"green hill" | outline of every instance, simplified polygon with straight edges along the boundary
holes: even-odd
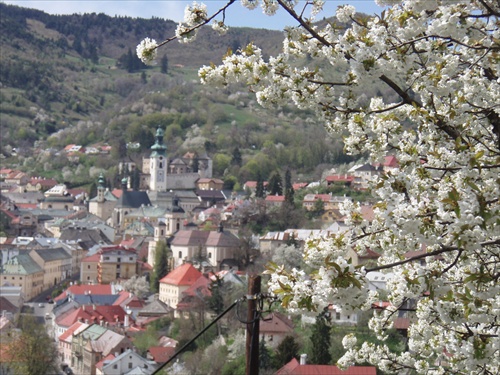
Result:
[[[339,142],[329,139],[321,125],[314,122],[310,114],[290,108],[282,108],[271,111],[260,108],[244,87],[231,87],[223,90],[202,86],[198,83],[197,68],[210,62],[219,63],[228,49],[236,50],[252,41],[263,49],[265,55],[275,54],[281,47],[283,36],[281,32],[246,28],[233,28],[223,37],[216,36],[209,28],[200,32],[196,43],[186,45],[175,42],[160,52],[158,66],[146,67],[135,57],[135,47],[146,35],[159,40],[174,33],[176,24],[162,19],[138,19],[127,17],[110,17],[103,14],[63,15],[50,15],[40,11],[0,3],[1,45],[0,74],[1,93],[0,120],[4,165],[23,169],[33,174],[57,176],[63,179],[62,170],[69,163],[55,152],[70,143],[88,146],[100,142],[116,146],[108,161],[87,157],[77,163],[87,171],[68,180],[75,185],[92,182],[93,175],[87,173],[91,167],[109,170],[125,154],[123,144],[139,142],[141,148],[128,150],[128,156],[137,159],[152,145],[154,130],[159,126],[166,127],[166,138],[169,155],[178,154],[187,150],[206,151],[215,161],[215,173],[220,177],[239,180],[254,179],[258,169],[266,179],[274,169],[283,170],[288,167],[297,172],[311,174],[318,164],[344,160]],[[231,163],[232,153],[237,148],[242,153],[242,163]],[[18,149],[16,155],[11,152],[12,148]]]

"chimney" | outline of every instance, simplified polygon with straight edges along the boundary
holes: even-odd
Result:
[[[300,365],[306,365],[307,359],[307,354],[301,354],[300,357]]]

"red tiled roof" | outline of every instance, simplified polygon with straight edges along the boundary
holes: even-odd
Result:
[[[82,262],[99,262],[100,260],[100,254],[97,253],[86,257],[82,259]]]
[[[29,183],[32,185],[36,185],[39,184],[44,187],[54,187],[56,184],[57,186],[57,181],[53,179],[37,178],[32,178]]]
[[[160,283],[169,284],[179,286],[189,286],[196,282],[199,277],[202,276],[201,272],[196,269],[193,265],[187,263],[178,267],[172,271],[170,273],[160,280]]]
[[[78,309],[57,321],[58,325],[68,327],[80,320],[87,321],[91,324],[95,323],[98,324],[102,321],[106,322],[112,326],[118,323],[123,323],[126,314],[124,310],[121,306],[112,305],[110,306],[82,306]],[[130,318],[130,319],[132,323],[132,318]]]
[[[294,190],[298,190],[304,188],[308,186],[308,183],[307,182],[304,182],[300,183],[294,183],[293,182],[292,187]]]
[[[68,328],[64,333],[59,336],[59,341],[66,341],[66,339],[70,338],[73,334],[75,332],[81,328],[84,327],[88,327],[88,324],[82,323],[84,322],[79,322],[77,321]]]
[[[285,196],[281,195],[268,195],[270,196],[266,196],[265,200],[267,201],[276,202],[284,202],[285,200]]]
[[[173,347],[152,346],[148,350],[150,356],[155,362],[160,363],[164,363],[174,355],[176,351],[177,350]]]
[[[200,293],[204,296],[208,297],[212,295],[209,289],[209,285],[211,284],[210,280],[206,277],[202,275],[188,288],[188,289],[183,292],[183,296],[196,296],[200,294]]]
[[[35,209],[39,206],[35,203],[16,203],[16,206],[20,209]]]
[[[116,188],[111,191],[111,194],[117,198],[120,198],[122,196],[123,192],[123,190],[122,189],[118,189]]]
[[[114,359],[115,357],[115,355],[110,353],[100,361],[96,363],[95,367],[101,371],[104,364],[105,361],[110,361]]]
[[[132,248],[128,248],[121,246],[109,246],[105,247],[103,247],[97,252],[101,254],[114,251],[125,251],[131,253],[136,253],[136,250]]]
[[[335,175],[332,175],[328,176],[325,178],[327,182],[350,182],[354,181],[355,177],[351,175],[343,174],[339,174]]]
[[[64,298],[69,294],[78,295],[83,295],[89,292],[92,294],[101,295],[111,295],[113,294],[112,290],[111,285],[97,284],[95,285],[75,285],[71,286],[54,299],[56,301],[60,300]]]
[[[330,365],[307,365],[309,364],[301,365],[294,357],[292,360],[276,372],[275,375],[345,375],[376,375],[376,368],[371,366],[354,366],[350,367],[343,371],[336,366]]]
[[[396,157],[391,155],[392,156],[386,156],[384,161],[383,165],[389,167],[398,167],[399,165],[398,161]]]
[[[133,238],[129,238],[131,239],[126,240],[128,239],[123,240],[120,242],[120,246],[127,247],[129,247],[133,245],[135,241],[135,239]]]
[[[266,317],[260,321],[260,333],[273,334],[285,334],[293,332],[293,325],[291,321],[286,317],[281,314],[277,313],[273,313],[271,319],[266,319]]]

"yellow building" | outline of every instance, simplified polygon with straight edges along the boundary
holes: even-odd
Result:
[[[44,289],[44,270],[31,258],[29,252],[23,251],[6,262],[0,270],[0,281],[1,285],[9,285],[21,287],[24,301],[30,300],[40,294]]]
[[[97,281],[101,284],[105,284],[113,282],[120,279],[128,279],[138,274],[137,254],[135,250],[119,246],[113,246],[111,247],[105,247],[98,251],[100,256],[97,268]]]
[[[49,248],[47,249],[35,249],[30,252],[31,258],[43,269],[44,273],[43,286],[44,290],[52,287],[71,276],[72,262],[72,256],[62,248]]]

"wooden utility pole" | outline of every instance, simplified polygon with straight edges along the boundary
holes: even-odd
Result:
[[[249,280],[247,300],[248,305],[246,335],[246,375],[258,375],[259,371],[259,321],[260,317],[258,315],[258,296],[261,291],[261,276],[250,276]]]

